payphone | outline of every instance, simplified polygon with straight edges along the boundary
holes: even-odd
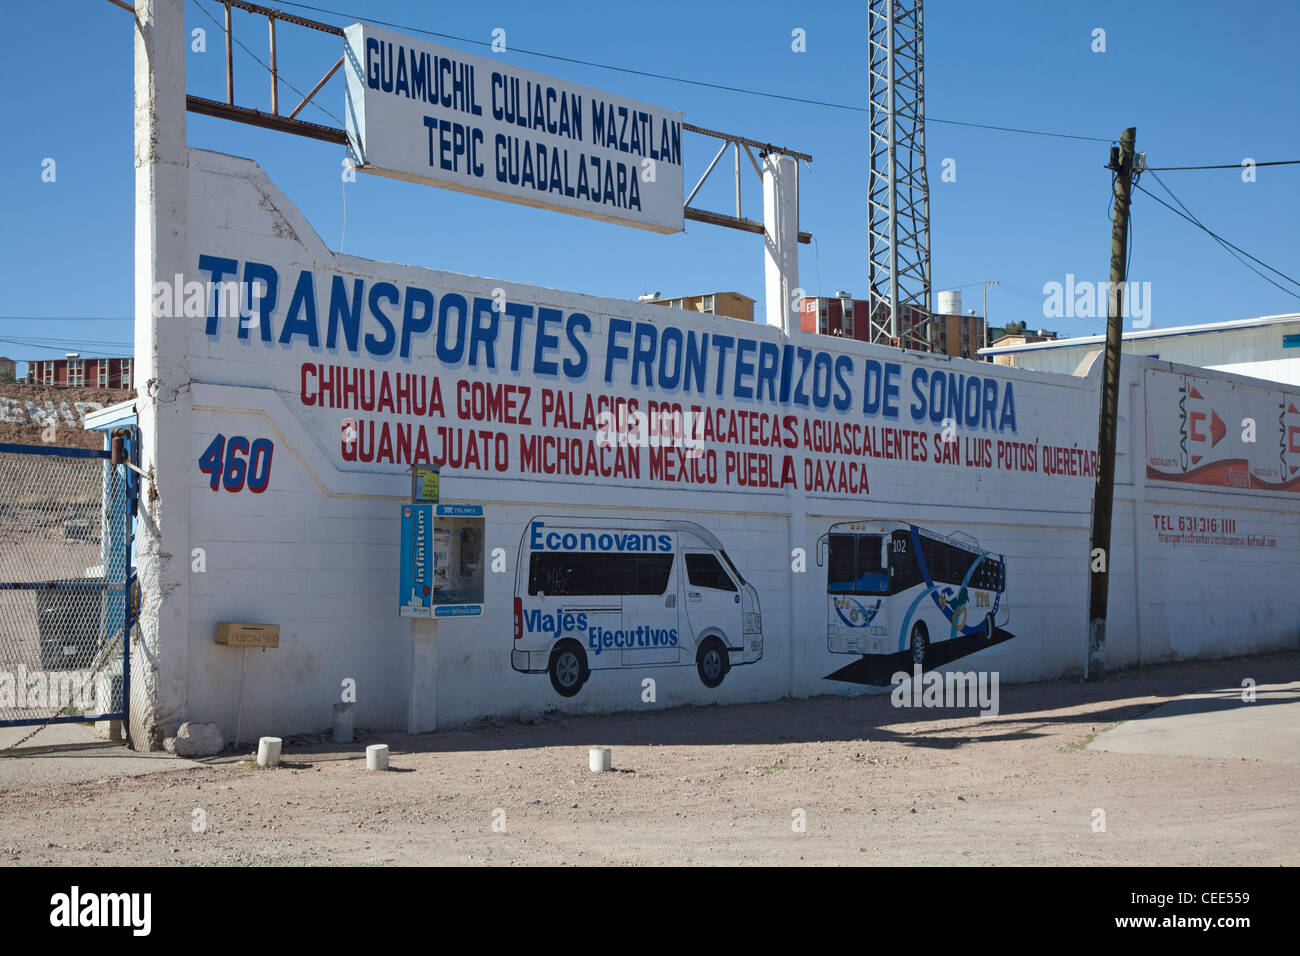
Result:
[[[412,618],[482,616],[484,589],[484,510],[482,505],[439,503],[439,477],[436,469],[413,468],[412,503],[401,505],[401,543],[399,597],[399,616]]]

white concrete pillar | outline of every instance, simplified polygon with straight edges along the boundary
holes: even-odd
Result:
[[[136,0],[134,57],[135,245],[135,333],[134,362],[142,469],[153,478],[142,481],[136,548],[141,590],[140,641],[131,647],[131,739],[138,750],[159,746],[166,729],[187,719],[190,552],[197,544],[190,540],[189,472],[191,468],[188,327],[184,317],[153,317],[154,282],[174,283],[174,275],[193,271],[186,230],[188,198],[188,154],[186,138],[185,75],[186,38],[183,0]]]
[[[332,705],[332,742],[338,744],[345,744],[353,742],[354,736],[353,703],[349,702],[339,702]]]
[[[810,589],[801,585],[811,577],[817,581],[819,569],[816,564],[816,534],[809,534],[807,515],[807,503],[800,490],[786,488],[783,499],[789,508],[788,539],[788,551],[793,556],[796,548],[804,549],[804,573],[790,576],[792,585],[787,592],[787,625],[790,636],[803,633],[809,620],[817,620],[821,610],[819,601],[810,607],[806,601]],[[806,673],[801,656],[809,645],[804,641],[787,641],[783,649],[788,656],[786,677],[790,697],[805,698],[810,694],[800,681],[800,675]],[[764,614],[765,640],[770,641],[771,628],[776,619],[775,613],[769,618]],[[820,653],[825,646],[815,641],[813,645]],[[824,586],[813,592],[824,598]],[[825,584],[824,571],[821,572],[821,585]]]
[[[388,770],[390,753],[388,744],[376,744],[367,746],[366,751],[366,769],[371,771]]]
[[[265,736],[259,739],[257,758],[258,765],[264,768],[269,768],[279,766],[282,752],[282,738]]]
[[[437,729],[437,622],[435,618],[411,620],[410,672],[408,711],[408,732],[413,734],[429,732]]]
[[[768,154],[763,163],[765,245],[764,250],[765,284],[765,314],[767,324],[774,325],[787,333],[798,328],[798,318],[792,298],[798,285],[798,259],[797,160],[788,156]]]

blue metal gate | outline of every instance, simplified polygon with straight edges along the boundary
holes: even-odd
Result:
[[[129,727],[130,675],[130,639],[138,604],[132,546],[138,482],[130,467],[135,457],[135,429],[122,429],[111,439],[116,451],[37,445],[0,444],[0,725],[19,726],[115,719]]]

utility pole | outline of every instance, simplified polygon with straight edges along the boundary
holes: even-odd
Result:
[[[991,338],[987,307],[987,294],[989,286],[996,286],[1001,283],[997,280],[991,280],[983,282],[983,315],[982,319],[984,326],[985,334],[984,336],[986,348],[991,344]]]
[[[1105,640],[1117,432],[1122,334],[1123,297],[1126,278],[1130,190],[1134,163],[1136,128],[1128,128],[1122,133],[1119,146],[1111,148],[1108,167],[1114,174],[1114,204],[1108,304],[1108,320],[1102,382],[1097,451],[1098,465],[1094,495],[1089,563],[1090,571],[1088,648],[1084,678],[1089,681],[1101,680],[1105,670]]]

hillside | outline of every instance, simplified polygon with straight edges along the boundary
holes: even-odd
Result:
[[[85,413],[133,398],[136,391],[34,385],[0,384],[0,443],[45,444],[99,449],[103,447],[103,435],[83,430]],[[55,426],[53,442],[43,441],[42,434],[51,420]]]

